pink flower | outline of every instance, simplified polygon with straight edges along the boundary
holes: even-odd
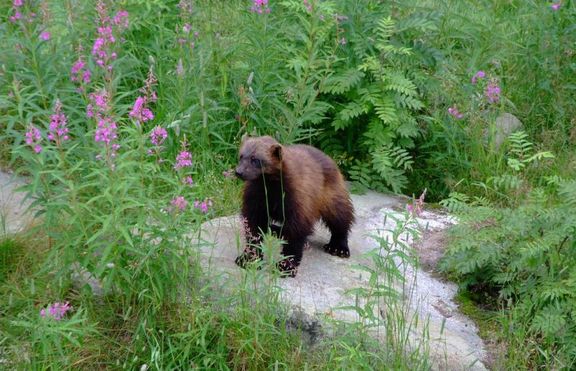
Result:
[[[268,0],[253,0],[253,4],[251,8],[250,9],[251,12],[261,14],[265,12],[266,13],[270,13],[270,9],[268,6]]]
[[[490,81],[486,87],[485,91],[485,95],[487,98],[489,103],[496,103],[499,101],[500,97],[501,90],[497,83],[494,81]]]
[[[167,137],[168,135],[167,130],[159,126],[156,126],[152,131],[150,135],[150,139],[152,143],[156,146],[161,146]]]
[[[69,140],[67,124],[67,119],[66,115],[62,111],[62,107],[61,102],[57,99],[55,106],[55,111],[53,115],[51,115],[51,121],[49,125],[49,130],[48,139],[55,142],[59,146],[63,140],[64,141]]]
[[[190,152],[186,151],[181,151],[177,156],[176,160],[176,164],[173,168],[178,169],[192,166],[192,155]]]
[[[194,183],[192,176],[187,176],[183,179],[183,183],[189,186],[192,186]]]
[[[16,10],[13,16],[10,16],[9,20],[13,23],[17,22],[19,20],[23,17],[21,12],[17,10]]]
[[[95,40],[92,49],[92,53],[97,65],[108,71],[112,70],[112,66],[111,63],[117,56],[113,49],[116,42],[115,32],[117,33],[128,27],[128,13],[123,10],[120,11],[111,19],[105,4],[103,0],[98,0],[96,7],[98,15],[98,36]]]
[[[90,70],[86,69],[82,74],[82,80],[84,84],[88,84],[91,80],[91,74]]]
[[[132,110],[129,114],[129,116],[137,121],[137,123],[144,122],[151,120],[154,118],[152,111],[146,107],[147,101],[145,97],[139,96],[135,102]]]
[[[22,7],[24,2],[23,0],[14,0],[13,3],[13,7],[17,8],[18,7]]]
[[[555,3],[554,2],[551,6],[551,8],[553,11],[557,11],[561,7],[561,3],[559,2]]]
[[[455,106],[453,107],[448,108],[448,112],[449,114],[457,119],[461,119],[463,118],[463,114],[459,112],[457,108]]]
[[[82,71],[85,66],[85,62],[80,58],[72,65],[71,72],[72,75],[76,75],[81,71]],[[75,81],[73,76],[72,78],[74,82]]]
[[[94,141],[97,143],[103,143],[106,151],[106,160],[110,165],[113,170],[115,165],[110,162],[115,157],[120,145],[113,142],[118,138],[117,131],[117,124],[110,114],[109,99],[108,93],[104,90],[97,93],[91,93],[89,97],[92,103],[88,104],[87,109],[87,117],[95,119],[97,126],[94,135]],[[97,158],[101,159],[102,155],[98,155]]]
[[[125,10],[121,10],[117,12],[118,13],[114,16],[113,21],[114,25],[118,26],[123,29],[124,29],[128,28],[129,24],[129,20],[128,19],[129,13]]]
[[[423,209],[425,196],[428,189],[424,189],[423,193],[419,196],[419,198],[412,201],[412,204],[407,204],[406,207],[407,211],[412,214],[412,215],[417,217],[422,213]]]
[[[193,10],[193,5],[191,0],[181,0],[177,6],[182,10],[180,11],[187,13],[192,14]]]
[[[472,84],[476,84],[478,80],[478,79],[482,79],[486,77],[485,71],[479,70],[472,78],[471,80]]]
[[[180,211],[184,211],[186,208],[188,204],[188,203],[184,198],[183,196],[178,196],[171,201],[171,205]]]
[[[89,83],[91,79],[91,71],[86,68],[85,70],[86,64],[81,57],[72,65],[71,72],[71,80],[75,82],[81,81],[85,84]]]
[[[73,308],[69,304],[69,302],[63,303],[56,302],[56,303],[50,305],[46,308],[41,309],[40,314],[41,317],[44,318],[48,316],[58,321],[62,319],[68,311],[69,311]]]
[[[108,94],[106,90],[103,90],[98,93],[91,93],[89,96],[93,103],[96,107],[99,112],[103,113],[107,111],[108,111],[108,101],[109,99]]]
[[[339,44],[343,46],[347,44],[347,42],[346,38],[343,37],[339,40]]]
[[[28,131],[27,131],[25,135],[26,139],[25,141],[27,145],[31,146],[36,154],[38,154],[42,151],[42,147],[40,144],[42,140],[42,138],[40,130],[33,125],[30,125],[30,127]]]
[[[90,93],[89,97],[92,103],[87,105],[87,117],[91,118],[94,117],[98,119],[107,114],[109,109],[108,102],[109,98],[108,97],[108,93],[104,90],[97,93]]]
[[[101,142],[107,145],[111,144],[113,140],[117,139],[117,132],[116,134],[117,127],[116,123],[112,119],[107,117],[103,117],[98,120],[97,127],[94,138],[95,142]],[[117,150],[120,146],[116,147],[113,144],[112,149]]]
[[[42,31],[39,36],[41,40],[46,41],[50,40],[51,36],[51,33],[47,31]]]
[[[206,214],[209,210],[210,207],[212,207],[212,200],[208,199],[203,200],[205,201],[200,202],[199,200],[195,200],[194,204],[194,208],[198,209],[204,214]]]

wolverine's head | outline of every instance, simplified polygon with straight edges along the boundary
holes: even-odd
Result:
[[[267,136],[260,137],[247,137],[243,139],[239,152],[239,163],[235,170],[235,174],[241,179],[247,181],[254,180],[263,175],[274,178],[279,174],[281,167],[282,147],[274,138]]]

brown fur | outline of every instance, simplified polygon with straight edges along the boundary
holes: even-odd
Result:
[[[270,136],[244,139],[239,152],[240,159],[236,171],[237,176],[245,181],[242,213],[247,222],[250,235],[256,236],[252,242],[259,241],[261,231],[267,231],[273,222],[282,223],[280,234],[287,242],[283,250],[283,255],[292,257],[278,265],[280,269],[294,276],[302,255],[302,250],[307,237],[313,232],[314,224],[321,218],[332,233],[332,238],[325,248],[326,252],[343,257],[349,257],[347,238],[353,219],[353,207],[343,177],[334,161],[318,149],[305,145],[282,146]],[[261,257],[261,252],[257,251],[255,256],[252,248],[252,256],[247,256],[246,252],[237,259],[237,263],[243,267],[248,260],[253,260]]]

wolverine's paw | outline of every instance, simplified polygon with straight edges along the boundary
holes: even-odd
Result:
[[[325,252],[326,252],[334,256],[337,256],[343,258],[349,258],[350,256],[350,252],[348,247],[346,246],[337,245],[329,244],[325,244],[323,248]]]
[[[282,227],[274,224],[271,224],[270,227],[270,229],[273,235],[278,238],[282,238]]]
[[[293,258],[287,258],[277,263],[277,267],[278,269],[281,273],[281,277],[290,277],[294,278],[296,275],[298,268],[298,266]]]
[[[258,248],[249,246],[245,248],[244,252],[235,259],[235,263],[241,268],[245,268],[251,263],[260,261],[262,258],[261,253]],[[257,269],[260,269],[259,265]]]

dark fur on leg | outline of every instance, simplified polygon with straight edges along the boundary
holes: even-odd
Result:
[[[331,237],[330,242],[323,247],[324,251],[334,256],[337,256],[343,258],[350,258],[350,253],[348,245],[348,235],[354,220],[353,209],[349,199],[339,199],[334,202],[334,206],[330,210],[323,213],[322,218],[324,222],[331,232]]]
[[[284,258],[284,259],[277,263],[277,269],[279,270],[282,278],[289,277],[293,278],[296,276],[298,268],[298,263],[297,265],[293,258],[289,257],[288,258]]]
[[[343,258],[350,258],[350,253],[347,240],[347,236],[340,236],[332,235],[330,242],[323,247],[324,251],[334,256],[337,256]]]
[[[306,242],[306,238],[299,238],[297,239],[288,239],[288,243],[283,247],[282,254],[285,258],[278,263],[277,266],[278,270],[282,273],[282,277],[295,277],[302,258],[303,253],[303,249]]]
[[[246,268],[249,264],[263,260],[263,254],[261,248],[253,246],[247,246],[244,250],[242,254],[238,256],[235,260],[235,262],[238,266],[242,268]]]

